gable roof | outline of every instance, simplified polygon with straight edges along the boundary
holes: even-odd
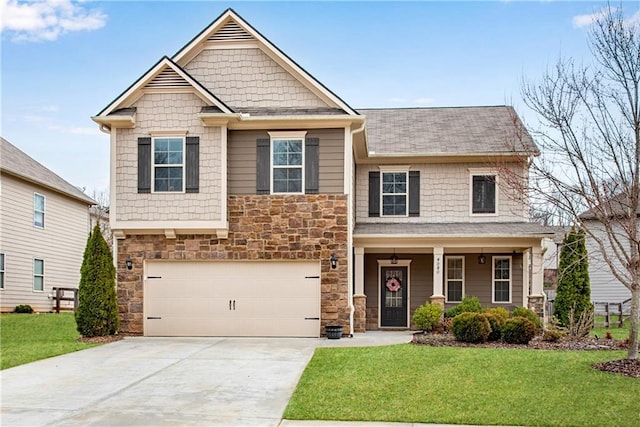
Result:
[[[538,150],[532,138],[524,128],[513,108],[509,106],[475,106],[465,107],[374,109],[359,109],[358,111],[366,116],[366,134],[369,156],[401,156],[478,155],[512,154],[516,153],[537,155]]]
[[[198,51],[207,41],[224,42],[229,40],[240,41],[253,40],[257,41],[264,52],[287,70],[302,84],[313,92],[320,95],[327,100],[350,115],[358,115],[357,111],[351,107],[337,95],[325,86],[271,42],[233,10],[230,7],[177,52],[172,58],[177,64],[186,65],[183,61],[188,62],[194,51]]]
[[[69,183],[59,176],[1,137],[0,138],[0,169],[3,173],[7,173],[50,189],[57,192],[90,205],[95,205],[96,202],[76,187]]]
[[[631,205],[630,194],[622,192],[614,196],[607,201],[605,201],[600,205],[587,210],[579,215],[579,218],[585,220],[597,220],[603,217],[628,217],[631,210]],[[640,218],[640,203],[636,210],[636,216]]]
[[[168,57],[164,56],[145,73],[106,107],[98,113],[96,117],[104,117],[119,109],[126,100],[130,98],[138,91],[146,87],[153,88],[165,88],[192,87],[199,96],[225,113],[233,113],[234,111],[222,101],[196,80],[188,73]]]

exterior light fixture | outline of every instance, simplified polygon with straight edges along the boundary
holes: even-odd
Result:
[[[391,255],[390,261],[392,265],[396,265],[398,262],[398,258],[395,252],[395,248],[392,257]]]
[[[478,257],[478,263],[482,265],[486,263],[486,257],[483,253],[481,248],[481,253]]]
[[[330,258],[330,262],[332,270],[337,268],[337,261],[338,261],[336,256],[334,255],[336,254],[332,254]]]
[[[128,270],[132,270],[133,266],[131,257],[128,257],[125,262],[126,266],[126,267]]]

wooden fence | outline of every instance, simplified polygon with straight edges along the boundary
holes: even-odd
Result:
[[[57,287],[53,287],[54,294],[53,295],[53,299],[55,303],[54,307],[55,313],[60,313],[61,309],[61,301],[73,301],[73,310],[75,314],[78,304],[78,288]],[[66,292],[72,292],[74,296],[69,296]]]

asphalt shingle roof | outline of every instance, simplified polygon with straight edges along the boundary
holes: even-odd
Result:
[[[14,175],[64,194],[70,197],[77,199],[90,205],[96,204],[96,202],[76,187],[69,183],[53,172],[1,137],[0,138],[0,171]]]
[[[475,107],[367,109],[359,109],[358,112],[366,116],[366,126],[368,149],[378,155],[404,154],[413,155],[503,154],[516,152],[537,153],[537,147],[529,134],[524,128],[514,109],[509,106],[481,106]]]
[[[489,223],[357,223],[354,232],[354,236],[373,235],[386,235],[390,234],[408,236],[435,236],[458,237],[480,236],[509,237],[527,237],[547,235],[552,238],[556,230],[552,227],[549,227],[534,223],[518,222],[501,223],[497,222]]]

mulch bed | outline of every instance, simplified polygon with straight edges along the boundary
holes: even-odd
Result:
[[[107,336],[84,337],[82,337],[78,338],[78,341],[84,343],[109,343],[121,340],[125,337],[122,335],[109,335]]]
[[[551,342],[543,341],[540,336],[534,338],[528,345],[514,344],[510,344],[500,341],[489,342],[478,344],[460,342],[456,341],[454,336],[448,333],[440,334],[424,334],[420,332],[413,335],[412,343],[417,345],[459,347],[492,348],[519,349],[562,350],[592,351],[595,350],[621,350],[627,347],[625,342],[613,339],[607,339],[590,337],[582,338],[574,338],[566,337],[557,342]],[[640,378],[640,360],[633,360],[623,359],[604,362],[594,365],[594,369],[612,373],[619,374],[631,377]]]

